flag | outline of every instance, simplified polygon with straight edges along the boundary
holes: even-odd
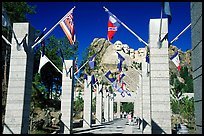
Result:
[[[172,18],[170,7],[169,2],[162,2],[163,13],[166,15],[167,15],[169,24],[171,24]]]
[[[150,61],[149,63],[150,60],[149,59],[150,51],[148,46],[146,46],[146,61],[149,65]]]
[[[60,25],[66,35],[69,40],[71,45],[75,45],[74,44],[76,41],[76,36],[74,27],[73,12],[73,10],[67,17],[67,18],[60,22]]]
[[[122,97],[126,97],[125,96],[124,90],[121,94]]]
[[[123,91],[126,91],[126,85],[123,81],[121,87]]]
[[[119,23],[117,18],[111,13],[108,11],[109,16],[108,25],[108,33],[107,37],[109,41],[112,40],[114,35],[117,31],[120,25],[120,23]]]
[[[120,93],[124,92],[123,91],[121,87],[116,90]]]
[[[117,89],[117,82],[115,80],[112,84],[112,87],[115,89]]]
[[[62,63],[64,63],[64,57],[61,49],[62,48],[58,49],[57,54],[59,54],[61,59],[62,59]]]
[[[89,65],[91,69],[93,69],[95,65],[95,60],[96,54],[94,54],[89,60]]]
[[[4,8],[2,5],[2,26],[5,27],[10,27],[10,21],[5,9]]]
[[[110,70],[105,74],[105,76],[112,84],[115,80],[116,79],[112,77],[112,74]]]
[[[93,86],[96,82],[95,77],[96,76],[92,75],[91,79],[91,83]]]
[[[87,80],[88,79],[87,74],[84,74],[84,79]]]
[[[41,68],[48,62],[49,62],[49,61],[44,54],[44,56],[43,57],[41,53],[41,55],[39,67],[38,73],[40,73]]]
[[[131,93],[128,91],[126,91],[126,94],[129,96],[131,96]]]
[[[118,55],[118,60],[121,62],[123,62],[125,59],[120,53],[116,52]]]
[[[121,72],[122,70],[122,63],[125,59],[122,55],[117,52],[116,52],[118,55],[118,59],[119,63],[117,65],[118,71]]]
[[[118,82],[122,82],[121,81],[125,75],[122,71],[121,71],[118,76]]]
[[[173,61],[176,66],[178,70],[179,72],[181,67],[180,66],[180,62],[178,52],[178,50],[170,59]]]
[[[78,69],[79,71],[78,66],[75,60],[75,72],[78,73]]]
[[[42,50],[42,56],[44,56],[45,52],[45,40],[43,38],[41,42]],[[44,36],[44,32],[43,30],[41,38]]]

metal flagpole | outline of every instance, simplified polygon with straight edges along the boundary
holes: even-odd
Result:
[[[171,45],[174,41],[178,40],[178,37],[186,31],[191,25],[191,23],[183,30],[182,31],[182,32],[177,35],[170,43]]]
[[[81,69],[86,65],[87,62],[88,64],[89,60],[88,60],[78,69],[79,70],[75,72],[74,75],[78,73],[80,70]]]
[[[37,40],[39,41],[35,43],[32,47],[33,48],[43,40],[41,39],[44,39],[48,34],[52,32],[57,25],[61,22],[72,12],[75,7],[75,5],[65,16],[52,27],[40,40]]]
[[[147,46],[149,45],[144,41],[136,34],[128,27],[121,21],[117,19],[115,15],[111,16],[113,17],[122,25],[135,36],[137,37],[140,42],[142,42]],[[106,7],[102,7],[104,8],[107,13],[108,11],[112,14]]]
[[[6,43],[10,45],[11,47],[12,45],[2,34],[2,37]]]
[[[83,85],[83,83],[75,76],[74,76],[77,80],[79,83]]]

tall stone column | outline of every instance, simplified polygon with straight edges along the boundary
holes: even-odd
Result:
[[[138,74],[139,83],[138,84],[138,89],[137,87],[134,103],[134,114],[132,114],[140,119],[140,124],[138,124],[139,128],[142,129],[142,87],[141,76],[142,75]]]
[[[120,101],[117,101],[117,118],[120,118]]]
[[[85,128],[89,128],[91,127],[92,113],[92,95],[91,84],[89,84],[91,81],[91,76],[88,76],[87,79],[87,83],[85,80],[84,85],[84,108],[83,123],[83,127]]]
[[[105,92],[104,99],[104,114],[105,122],[109,122],[109,92]]]
[[[147,62],[143,61],[142,64],[142,91],[143,95],[142,100],[143,122],[143,134],[150,134],[152,133],[151,126],[152,128],[151,121],[151,115],[150,98],[151,98],[150,95],[150,78],[147,72],[147,67],[149,70],[149,64]]]
[[[114,98],[113,94],[110,94],[110,121],[113,121],[114,120],[113,109]]]
[[[5,115],[5,121],[3,134],[28,134],[29,126],[30,103],[31,99],[32,88],[33,66],[33,52],[31,46],[32,48],[33,42],[35,37],[34,36],[35,31],[33,27],[31,27],[29,23],[14,23],[13,25],[13,29],[15,33],[19,43],[22,41],[26,34],[28,34],[25,41],[21,46],[21,50],[19,52],[17,49],[17,45],[16,41],[13,37],[12,39],[11,54],[10,60],[10,64],[9,79],[8,86],[7,99]]]
[[[171,132],[171,115],[170,100],[169,69],[169,63],[168,46],[168,42],[169,41],[165,40],[162,42],[162,46],[159,50],[158,46],[158,42],[160,27],[160,19],[150,19],[149,28],[149,38],[150,58],[150,77],[151,105],[152,125],[152,133],[155,134],[159,134],[163,133],[166,134],[170,134]],[[168,32],[168,21],[166,18],[162,19],[161,40]]]
[[[61,114],[62,112],[61,121],[62,121],[61,128],[63,134],[68,134],[72,133],[73,127],[73,112],[74,90],[74,80],[73,76],[74,72],[73,71],[74,61],[72,60],[65,60],[65,62],[67,70],[69,70],[71,67],[71,73],[70,72],[67,76],[65,67],[63,64],[62,86],[61,105]],[[71,74],[71,78],[70,75],[70,73]]]
[[[102,85],[100,83],[98,87],[97,86],[96,100],[96,124],[101,124],[102,122],[102,92],[99,91],[102,89]]]

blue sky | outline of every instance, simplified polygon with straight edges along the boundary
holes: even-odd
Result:
[[[94,38],[107,38],[107,31],[108,13],[104,11],[103,6],[107,8],[140,37],[146,42],[148,42],[149,26],[149,20],[155,18],[160,18],[161,6],[161,2],[29,2],[29,5],[36,5],[36,14],[27,16],[28,20],[32,26],[36,29],[42,30],[46,27],[48,32],[70,9],[76,6],[73,12],[74,20],[75,27],[76,37],[79,42],[79,60],[81,60],[81,54],[84,50],[84,49],[90,45]],[[172,17],[172,21],[169,27],[169,42],[173,40],[183,29],[191,23],[190,12],[190,2],[170,2],[170,5]],[[121,25],[116,33],[114,37],[111,41],[113,43],[118,40],[125,44],[128,44],[130,48],[137,49],[145,46],[143,43],[139,42],[137,38],[124,27]],[[183,51],[186,51],[186,49],[191,49],[191,29],[189,28],[186,32],[181,35],[178,40],[173,43],[173,44]],[[65,36],[65,35],[59,24],[48,36],[54,35],[57,37],[61,38]]]

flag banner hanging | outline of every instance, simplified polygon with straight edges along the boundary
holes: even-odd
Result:
[[[120,53],[116,52],[118,55],[118,60],[121,62],[123,62],[125,59]]]
[[[122,55],[117,52],[116,52],[118,55],[118,59],[119,63],[117,65],[118,71],[121,72],[122,70],[122,63],[125,59]]]
[[[121,87],[123,91],[126,91],[126,85],[123,81]]]
[[[110,70],[105,74],[105,76],[112,84],[115,80],[115,77],[114,79]]]
[[[167,15],[169,24],[171,24],[172,18],[170,7],[170,6],[169,2],[162,2],[162,6],[164,14]]]
[[[122,69],[118,76],[118,82],[120,83],[125,75],[122,71]]]
[[[116,90],[120,93],[124,92],[123,91],[123,89],[121,87]]]
[[[91,69],[94,69],[95,64],[95,60],[96,54],[94,54],[89,60],[89,65]]]
[[[113,39],[113,37],[117,31],[120,25],[120,23],[116,20],[118,20],[115,16],[108,11],[109,18],[108,23],[108,33],[107,37],[109,41]]]
[[[60,25],[66,35],[69,40],[71,45],[74,45],[76,41],[76,36],[74,27],[73,12],[73,10],[67,17],[67,18],[60,22]]]
[[[88,79],[87,74],[84,74],[84,79],[87,80]]]
[[[2,26],[5,27],[10,27],[10,21],[5,9],[4,8],[2,5]]]
[[[38,73],[40,73],[42,67],[48,62],[50,61],[45,57],[45,54],[43,57],[41,53],[41,55],[39,67]]]
[[[112,84],[112,87],[115,89],[117,89],[117,82],[115,80]]]
[[[129,96],[131,96],[131,93],[128,91],[126,91],[126,94]]]
[[[75,60],[75,72],[78,73],[79,71],[78,66]]]
[[[125,93],[124,90],[121,94],[122,97],[125,97]]]
[[[61,48],[59,50],[58,48],[57,55],[60,55],[60,57],[62,61],[63,64],[64,62],[64,58]]]
[[[95,77],[96,76],[92,75],[91,80],[91,85],[94,85],[96,82]]]
[[[181,67],[180,66],[180,62],[179,58],[178,51],[169,59],[173,61],[176,66],[178,70],[179,72]]]
[[[146,46],[146,61],[149,65],[150,62],[149,57],[150,53],[149,48],[150,47]]]

